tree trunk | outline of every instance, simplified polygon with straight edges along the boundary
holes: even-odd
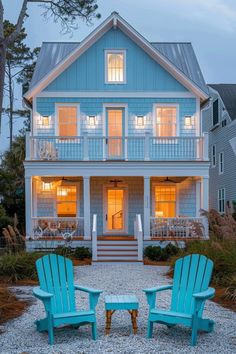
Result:
[[[0,43],[0,135],[1,133],[1,123],[2,117],[3,103],[4,85],[5,72],[6,54],[6,48],[5,43]]]
[[[13,134],[13,112],[14,106],[13,108],[14,102],[13,86],[11,70],[10,62],[8,65],[9,84],[9,123],[10,141],[10,151],[12,150]]]

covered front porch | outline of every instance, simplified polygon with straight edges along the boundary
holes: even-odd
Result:
[[[136,231],[137,215],[139,220],[143,240],[173,240],[193,238],[205,238],[209,235],[205,218],[200,215],[200,209],[208,210],[208,178],[194,176],[190,177],[182,176],[152,176],[148,177],[132,176],[113,176],[109,177],[97,176],[86,177],[82,176],[34,176],[28,180],[28,203],[31,207],[27,208],[26,231],[27,240],[54,241],[53,244],[62,243],[59,241],[68,240],[75,244],[85,241],[92,246],[92,237],[96,232],[96,237],[108,237],[113,238],[114,236],[136,238]]]

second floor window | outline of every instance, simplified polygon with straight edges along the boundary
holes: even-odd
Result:
[[[212,167],[215,167],[216,165],[216,145],[214,145],[216,144],[212,145],[211,157],[211,161]]]
[[[58,106],[58,111],[57,109],[58,115],[58,135],[62,137],[65,136],[77,136],[77,106]]]
[[[167,106],[158,106],[156,109],[156,136],[159,137],[173,137],[177,135],[177,107]]]
[[[213,126],[217,125],[219,122],[219,101],[217,98],[213,103]]]
[[[224,172],[224,154],[225,153],[221,152],[219,154],[219,174],[223,174]]]
[[[106,58],[105,63],[106,61],[106,69],[105,67],[106,73],[106,83],[115,83],[113,84],[120,83],[125,83],[125,51],[113,50],[109,51],[105,51]]]

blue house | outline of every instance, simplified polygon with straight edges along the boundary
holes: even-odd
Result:
[[[27,244],[28,249],[53,248],[69,240],[73,246],[82,245],[92,248],[94,260],[142,260],[142,250],[144,246],[157,243],[207,237],[207,223],[200,213],[201,209],[208,209],[209,170],[207,133],[202,134],[201,106],[208,98],[208,91],[192,47],[190,43],[171,43],[149,42],[114,11],[108,18],[80,43],[43,43],[30,87],[24,98],[32,110],[31,131],[27,138],[25,168]]]

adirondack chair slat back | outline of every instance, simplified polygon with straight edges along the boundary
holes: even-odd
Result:
[[[194,301],[193,294],[196,293],[207,290],[210,282],[213,268],[213,262],[209,259],[202,255],[197,254],[193,254],[180,259],[176,261],[174,271],[174,276],[172,297],[171,308],[172,311],[180,312],[193,314],[193,310]],[[204,307],[204,302],[201,309],[199,315],[201,315]]]
[[[53,310],[52,308],[53,313],[71,312],[75,311],[75,299],[74,288],[73,269],[73,265],[71,260],[54,254],[50,254],[42,257],[36,261],[36,267],[40,284],[40,288],[45,291],[54,294],[53,301]]]

